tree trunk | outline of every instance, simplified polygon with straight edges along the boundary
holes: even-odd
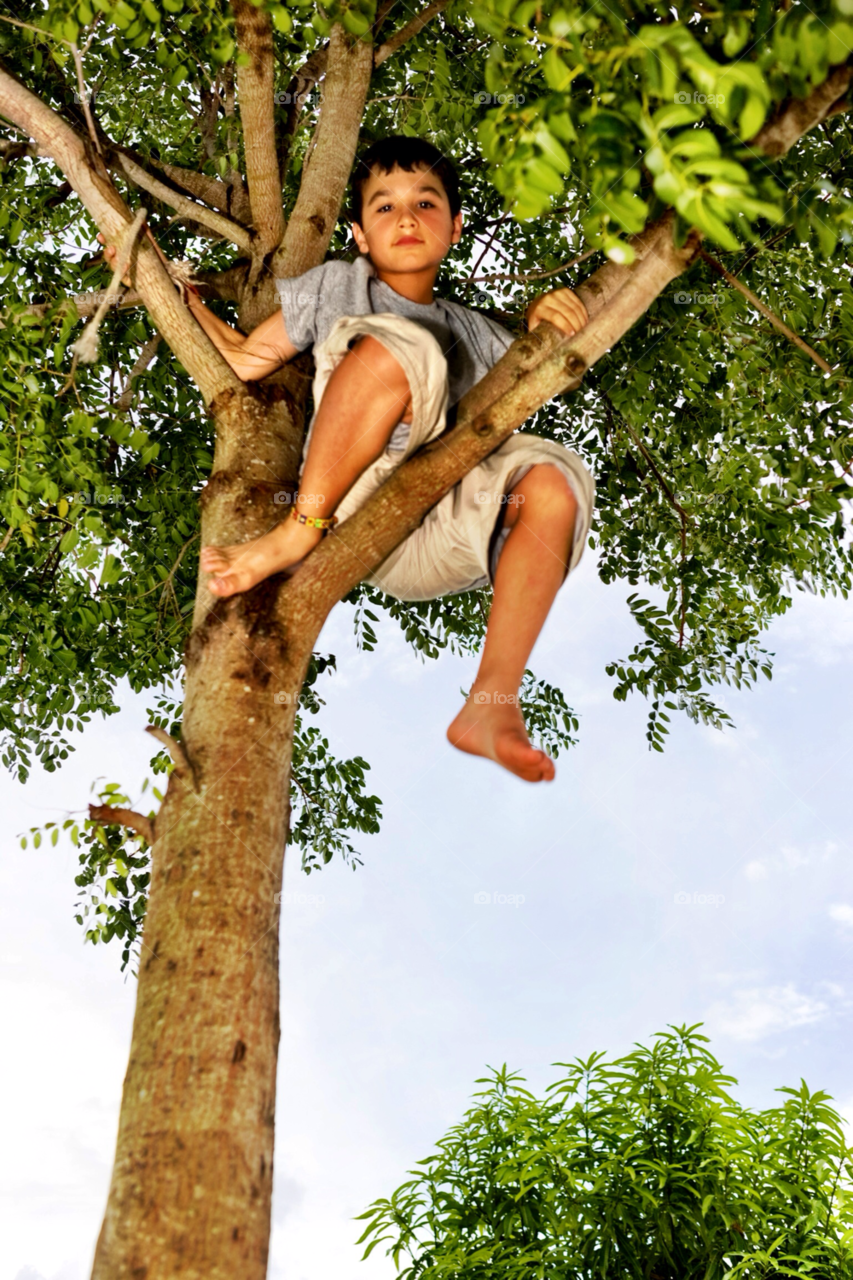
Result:
[[[289,767],[296,705],[316,635],[282,627],[273,616],[279,581],[271,579],[243,597],[216,602],[200,583],[196,624],[189,643],[182,743],[189,768],[174,770],[155,827],[150,894],[144,929],[130,1060],[124,1087],[114,1174],[92,1274],[95,1280],[236,1280],[262,1280],[266,1274],[271,1206],[277,1049],[279,1036],[278,907],[288,822]],[[218,430],[214,471],[202,497],[203,542],[258,536],[282,512],[273,497],[293,487],[297,470],[306,378],[302,368],[290,366],[284,386],[226,391],[214,404]]]

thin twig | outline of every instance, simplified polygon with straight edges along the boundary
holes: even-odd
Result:
[[[489,239],[486,243],[465,284],[465,293],[476,278],[476,272],[490,248],[502,225],[510,215],[511,211],[507,211],[496,224]]]
[[[61,37],[56,35],[52,32],[41,27],[0,14],[0,20],[23,29],[27,29],[35,32],[47,39],[56,39],[62,43],[66,44],[70,43]]]
[[[828,364],[822,357],[785,323],[750,290],[715,259],[700,247],[699,255],[713,267],[731,286],[735,288],[780,332],[811,358],[825,373],[832,374],[838,366],[834,367]]]
[[[80,99],[90,136],[97,153],[103,161],[103,152],[95,129],[94,122],[90,109],[88,97],[86,92],[81,53],[75,42],[70,45],[76,68],[78,91]]]
[[[738,265],[732,274],[735,276],[739,276],[744,268],[757,257],[760,252],[768,250],[787,235],[794,229],[793,226],[788,226],[774,236],[758,245],[753,245]]]
[[[427,23],[438,13],[447,6],[449,0],[432,0],[427,6],[394,34],[376,50],[374,57],[374,66],[377,67],[389,57],[393,55],[406,41],[418,34]]]
[[[506,274],[500,273],[469,277],[468,283],[480,281],[513,280],[523,282],[547,278],[561,273],[585,261],[599,251],[598,247],[594,248],[550,271],[522,274]]]
[[[163,602],[167,591],[171,585],[174,596],[173,580],[176,572],[188,547],[201,535],[197,532],[185,542],[181,548],[175,561],[165,579],[134,599],[140,600],[145,598],[159,588],[162,588],[160,599],[158,603],[158,610],[163,607]]]
[[[150,846],[155,843],[155,831],[154,824],[150,818],[130,809],[105,805],[95,805],[89,804],[89,817],[90,821],[104,825],[112,824],[125,826],[142,836]]]
[[[166,747],[175,766],[174,772],[181,778],[188,777],[193,787],[194,791],[198,792],[198,786],[192,766],[187,757],[181,744],[171,737],[169,733],[160,726],[148,725],[145,730]]]
[[[291,777],[292,781],[296,783],[303,795],[314,805],[320,807],[319,803],[313,795],[303,786],[295,772],[292,772]]]
[[[144,345],[135,363],[129,372],[120,396],[116,404],[117,412],[127,412],[131,409],[133,400],[133,383],[148,367],[155,356],[161,340],[161,335],[157,331],[152,338]]]

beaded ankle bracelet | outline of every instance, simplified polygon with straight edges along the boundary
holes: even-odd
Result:
[[[327,519],[323,519],[318,517],[312,517],[304,515],[294,506],[291,510],[290,514],[293,519],[306,526],[328,531],[336,525],[338,521],[337,516],[333,516]]]

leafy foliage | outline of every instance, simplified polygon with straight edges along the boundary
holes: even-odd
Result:
[[[380,830],[381,802],[378,796],[365,794],[365,775],[371,766],[359,756],[339,762],[331,755],[328,742],[316,726],[300,727],[294,735],[293,762],[292,811],[290,838],[292,843],[303,850],[302,866],[306,872],[321,868],[337,853],[354,867],[362,860],[347,837],[349,831],[376,833]]]
[[[79,820],[69,816],[61,823],[48,822],[43,828],[31,827],[29,835],[21,835],[21,847],[26,848],[30,838],[36,850],[41,845],[44,832],[55,846],[62,831],[66,832],[79,852],[80,871],[74,879],[79,889],[75,918],[85,931],[85,938],[94,944],[110,941],[116,937],[123,941],[121,971],[138,956],[150,877],[150,845],[144,837],[116,823],[104,822],[88,818]],[[98,804],[112,808],[127,808],[131,802],[116,783],[107,783],[97,794]],[[162,795],[155,786],[151,792],[157,801],[162,801]],[[148,787],[147,778],[142,787],[143,793]],[[153,821],[153,809],[147,816]]]
[[[695,1026],[658,1033],[651,1045],[609,1062],[602,1052],[564,1066],[567,1073],[539,1099],[522,1085],[523,1078],[503,1067],[482,1080],[476,1103],[389,1199],[379,1199],[364,1213],[366,1254],[385,1243],[402,1280],[444,1276],[482,1280],[517,1280],[556,1276],[574,1280],[681,1280],[686,1277],[709,1280],[779,1280],[783,1275],[845,1280],[853,1274],[853,1150],[846,1146],[840,1119],[827,1094],[801,1087],[781,1089],[787,1100],[777,1107],[755,1112],[737,1103],[728,1092],[735,1079],[725,1075]]]
[[[702,261],[659,298],[639,324],[588,374],[581,392],[553,401],[524,426],[578,450],[596,474],[598,498],[592,542],[605,583],[629,582],[639,641],[627,658],[607,657],[617,699],[637,691],[650,699],[649,745],[660,749],[672,710],[721,727],[730,719],[711,697],[726,680],[749,683],[772,670],[762,633],[791,606],[794,589],[849,592],[851,565],[845,513],[853,448],[849,363],[853,329],[849,118],[835,114],[776,162],[759,155],[748,141],[786,96],[804,96],[851,53],[849,0],[690,7],[645,2],[456,0],[375,70],[363,123],[363,143],[394,132],[425,135],[455,158],[462,173],[466,233],[443,264],[437,292],[492,316],[518,334],[524,305],[546,288],[576,284],[607,255],[626,257],[625,236],[669,204],[717,245],[724,265],[836,367],[828,378]],[[153,690],[179,679],[197,577],[198,495],[212,464],[212,430],[198,393],[143,311],[113,305],[101,333],[101,364],[72,367],[68,346],[80,332],[77,298],[107,286],[92,223],[54,165],[10,127],[0,129],[0,273],[5,297],[0,336],[0,548],[0,731],[3,763],[25,780],[35,761],[54,770],[71,750],[70,730],[116,710],[115,684]],[[85,136],[87,104],[107,142],[130,149],[151,174],[169,163],[243,195],[244,148],[235,92],[234,19],[223,0],[23,0],[12,22],[0,21],[0,57],[31,90]],[[292,209],[322,100],[312,93],[296,115],[287,100],[295,70],[322,47],[330,21],[340,18],[355,37],[376,14],[371,0],[336,0],[332,6],[264,3],[273,17],[279,150],[286,212]],[[296,788],[294,836],[313,867],[335,852],[356,859],[346,831],[374,831],[379,802],[366,795],[364,761],[336,762],[320,730],[300,729],[301,778],[314,803]],[[389,613],[421,657],[478,652],[489,594],[469,593],[421,605],[396,602],[362,586],[352,595],[360,644],[373,648],[379,615]],[[231,246],[136,188],[113,166],[112,176],[132,208],[142,202],[165,253],[215,277],[241,261]],[[568,745],[578,726],[556,689],[529,678],[524,710],[543,742]],[[179,738],[179,696],[154,714]],[[331,256],[354,253],[345,221],[333,233]],[[87,102],[82,101],[69,42],[80,42]],[[233,324],[235,304],[222,301],[212,308]]]
[[[804,230],[811,229],[829,255],[839,234],[826,210],[809,200],[792,202],[758,150],[747,145],[762,127],[772,107],[792,94],[802,98],[825,80],[832,65],[845,62],[853,50],[853,32],[847,0],[785,6],[779,14],[766,1],[747,13],[728,6],[665,5],[658,3],[539,3],[532,0],[492,0],[475,6],[475,19],[495,38],[486,65],[486,88],[499,102],[480,125],[480,139],[497,188],[509,199],[518,218],[538,217],[569,187],[586,194],[582,223],[587,238],[618,261],[630,261],[632,252],[619,233],[636,233],[666,205],[675,207],[686,228],[693,225],[730,252],[754,237],[754,224],[790,220],[795,205]],[[828,192],[839,227],[850,229],[853,207],[846,195]]]
[[[321,673],[335,670],[335,655],[313,654],[303,688],[296,720],[290,787],[291,819],[288,842],[301,852],[303,870],[307,872],[327,864],[336,853],[354,868],[363,861],[348,837],[350,832],[377,833],[381,822],[381,800],[366,793],[366,774],[371,766],[360,757],[338,760],[316,726],[303,724],[303,713],[317,714],[325,703],[314,688]],[[68,834],[79,854],[80,871],[75,880],[80,890],[76,921],[84,927],[87,942],[108,942],[116,936],[123,941],[122,969],[138,957],[149,886],[150,845],[144,836],[116,822],[68,817],[61,823],[49,822],[20,837],[24,849],[30,839],[37,850],[46,836],[55,847],[62,831]],[[181,704],[170,687],[155,695],[156,709],[149,712],[149,722],[179,741]],[[98,804],[113,808],[133,807],[118,783],[107,783],[98,793]],[[169,775],[174,767],[167,751],[161,749],[151,758],[152,773]],[[156,786],[151,791],[158,803],[164,796]],[[150,784],[145,778],[141,788],[143,795]],[[145,815],[153,822],[156,814],[152,811]]]
[[[407,641],[421,657],[435,659],[445,648],[453,653],[477,653],[485,635],[491,592],[487,590],[463,592],[426,601],[400,601],[366,584],[361,584],[346,597],[346,602],[355,604],[354,625],[358,648],[371,653],[378,643],[376,632],[371,624],[379,622],[379,617],[367,605],[382,609],[389,617],[398,623]]]

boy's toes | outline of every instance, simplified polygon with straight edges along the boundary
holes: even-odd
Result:
[[[239,593],[243,588],[236,573],[227,573],[211,578],[208,584],[210,593],[220,598],[226,598]]]
[[[227,571],[229,561],[221,549],[215,546],[208,546],[201,549],[200,557],[200,565],[203,571],[208,572],[223,572]]]
[[[527,782],[549,781],[553,780],[556,772],[553,762],[545,752],[532,747],[525,735],[517,732],[500,735],[495,741],[495,753],[498,763]]]
[[[530,754],[524,762],[522,776],[527,780],[532,782],[545,781],[552,781],[555,776],[555,767],[552,760],[543,752],[530,749]]]

